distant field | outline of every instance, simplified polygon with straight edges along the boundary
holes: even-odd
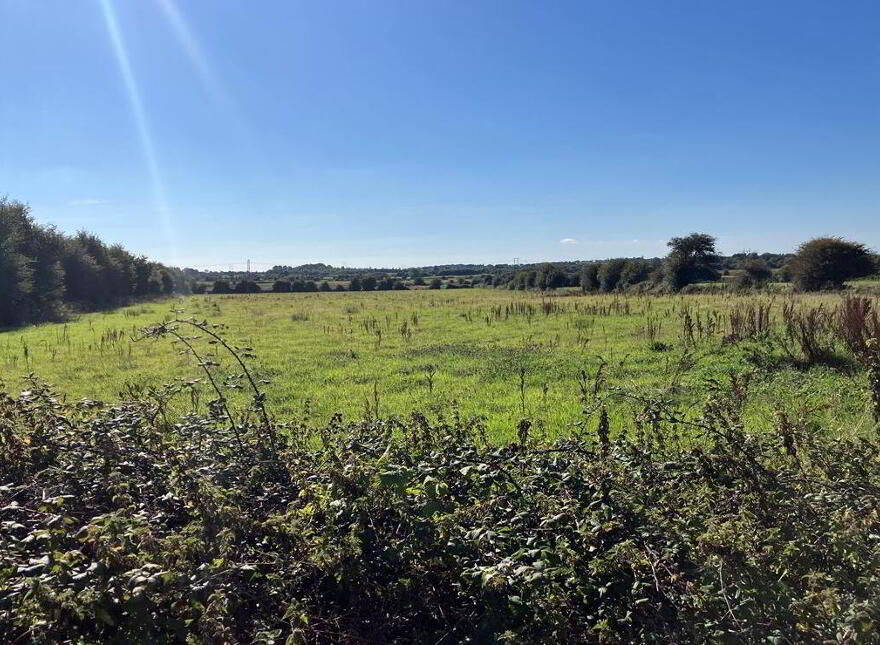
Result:
[[[828,429],[845,434],[858,433],[872,427],[862,372],[844,360],[834,367],[795,368],[777,343],[723,342],[730,329],[730,315],[758,303],[772,303],[772,325],[778,329],[781,305],[792,297],[709,295],[668,297],[599,295],[550,296],[502,290],[470,289],[466,290],[196,296],[83,316],[67,324],[52,324],[0,333],[0,377],[10,391],[28,387],[21,377],[33,372],[69,396],[114,401],[176,379],[203,377],[194,359],[169,340],[134,340],[142,327],[171,318],[192,316],[229,326],[223,333],[236,345],[252,347],[257,358],[250,360],[265,387],[270,412],[281,420],[327,421],[335,411],[360,419],[378,403],[379,414],[405,416],[416,410],[435,420],[457,406],[462,416],[481,416],[491,436],[513,436],[518,420],[528,417],[540,434],[569,433],[583,417],[580,397],[582,370],[592,384],[601,364],[608,384],[653,397],[663,397],[691,405],[691,414],[698,415],[713,380],[726,381],[730,372],[754,372],[746,406],[747,428],[770,428],[778,411],[797,416],[808,411]],[[620,397],[610,409],[613,431],[616,420],[629,419],[642,403]],[[176,401],[177,413],[203,407],[210,396],[202,382],[199,396]],[[201,344],[199,349],[221,364],[220,373],[238,372],[215,345]],[[801,305],[835,306],[840,296],[824,295],[795,300]],[[694,344],[684,338],[684,311],[694,322]],[[234,389],[229,396],[240,403],[245,395]]]

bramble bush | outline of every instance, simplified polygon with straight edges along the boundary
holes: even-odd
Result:
[[[664,401],[642,399],[602,384],[584,388],[584,422],[571,438],[549,442],[529,437],[529,423],[521,423],[515,443],[489,443],[478,420],[463,420],[454,408],[446,419],[408,418],[347,422],[338,416],[323,428],[296,421],[281,425],[261,415],[227,416],[216,400],[209,415],[166,420],[164,401],[186,395],[191,383],[179,382],[157,397],[108,406],[87,400],[71,406],[37,379],[20,396],[0,395],[0,630],[5,642],[235,642],[342,643],[385,642],[803,642],[872,640],[880,617],[880,447],[875,438],[844,440],[831,437],[797,414],[780,410],[776,433],[748,434],[740,415],[749,380],[732,376],[729,385],[715,384],[701,414],[688,422]],[[616,395],[633,401],[632,424],[609,429],[603,403]]]
[[[19,396],[0,393],[0,634],[5,642],[235,643],[494,642],[858,642],[875,640],[880,616],[880,445],[876,436],[840,439],[811,423],[808,412],[778,409],[774,432],[750,433],[742,420],[750,382],[749,373],[707,383],[708,397],[700,413],[685,415],[665,399],[653,399],[610,386],[603,372],[581,375],[582,420],[564,440],[536,439],[526,418],[519,423],[512,443],[489,442],[479,419],[464,419],[454,406],[432,421],[416,412],[407,419],[378,418],[378,401],[361,423],[335,416],[326,426],[312,426],[307,416],[284,423],[273,420],[246,362],[252,350],[229,345],[216,324],[176,319],[145,330],[146,337],[171,339],[195,358],[217,397],[207,403],[208,413],[169,417],[169,404],[176,398],[196,400],[197,381],[179,381],[113,406],[86,400],[72,405],[35,377]],[[823,318],[822,329],[835,334],[866,367],[878,411],[877,318],[869,300],[851,297]],[[726,343],[770,334],[765,309],[744,316]],[[242,373],[221,376],[219,363],[200,357],[202,340],[231,352]],[[254,404],[233,412],[223,395],[224,387],[250,387]],[[616,398],[628,401],[633,417],[624,427],[611,428],[607,408]],[[788,312],[794,335],[814,325],[811,313]]]

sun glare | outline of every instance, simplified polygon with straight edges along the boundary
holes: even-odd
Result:
[[[157,154],[143,102],[127,51],[123,34],[118,22],[111,0],[99,0],[106,26],[128,99],[143,153],[150,177],[154,203],[166,240],[169,258],[177,258],[178,256],[171,215]]]
[[[225,106],[229,106],[230,102],[228,97],[212,68],[204,51],[177,6],[173,0],[158,0],[159,5],[168,21],[180,46],[184,49],[203,86],[211,95],[214,100]]]

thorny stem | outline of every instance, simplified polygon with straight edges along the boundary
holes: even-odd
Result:
[[[270,443],[273,454],[277,454],[274,428],[270,422],[263,400],[264,396],[260,391],[244,362],[235,350],[227,344],[223,338],[204,325],[191,320],[175,319],[171,323],[182,323],[190,325],[209,335],[219,343],[234,357],[241,367],[255,394],[255,400],[261,413],[265,427],[269,435]]]
[[[221,404],[230,422],[240,449],[243,450],[243,446],[239,430],[235,422],[233,415],[229,409],[224,396],[204,361],[196,351],[192,344],[177,332],[170,328],[168,332],[186,346],[196,359],[198,363],[205,373],[218,396]]]

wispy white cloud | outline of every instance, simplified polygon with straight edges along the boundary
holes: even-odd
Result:
[[[574,245],[578,244],[578,240],[577,240],[573,238],[565,238],[561,240],[560,239],[560,244],[565,245]]]
[[[69,201],[68,204],[70,206],[91,206],[104,205],[110,202],[107,200],[95,198],[83,198],[81,199],[74,199]]]

